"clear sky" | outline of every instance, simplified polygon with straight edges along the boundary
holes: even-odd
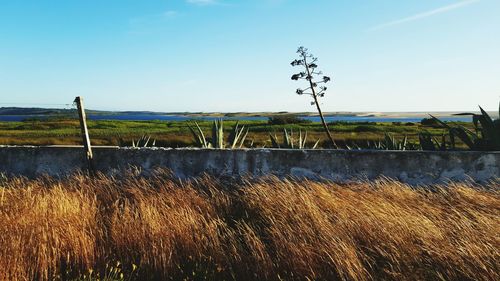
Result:
[[[76,95],[84,95],[87,107],[98,109],[173,111],[314,111],[307,97],[293,93],[302,84],[289,80],[295,70],[289,64],[295,57],[296,48],[300,45],[308,47],[319,59],[320,70],[334,78],[322,103],[325,111],[428,111],[475,110],[479,104],[490,110],[497,109],[500,98],[500,0],[232,0],[0,0],[0,107],[9,104],[69,104]]]

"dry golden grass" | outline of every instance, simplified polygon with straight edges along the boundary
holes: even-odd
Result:
[[[82,175],[75,175],[62,180],[43,178],[32,180],[17,178],[0,181],[0,280],[30,280],[83,279],[91,275],[104,277],[110,269],[123,273],[125,279],[150,280],[178,279],[195,280],[390,280],[500,280],[500,190],[496,183],[486,187],[476,187],[466,184],[452,184],[440,187],[413,189],[397,182],[386,180],[345,185],[273,178],[241,181],[223,181],[208,177],[181,182],[162,170],[147,178],[131,174],[118,178],[102,176],[92,179]]]

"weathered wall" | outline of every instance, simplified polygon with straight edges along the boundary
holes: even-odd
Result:
[[[250,175],[257,176],[273,174],[280,175],[305,176],[311,178],[324,178],[340,181],[346,181],[354,179],[370,179],[382,176],[394,178],[413,184],[425,184],[442,182],[450,179],[460,181],[471,179],[480,182],[499,179],[500,173],[500,152],[461,152],[377,151],[313,150],[278,150],[272,149],[232,150],[139,148],[109,148],[94,148],[95,164],[98,170],[108,173],[112,173],[131,166],[141,167],[146,172],[158,167],[170,168],[178,177],[191,177],[206,172],[218,175]],[[64,175],[85,167],[83,149],[76,147],[0,147],[0,172],[13,175],[22,175],[31,177],[43,174],[54,175]]]

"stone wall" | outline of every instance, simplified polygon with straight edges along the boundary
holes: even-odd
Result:
[[[292,176],[312,178],[324,178],[342,182],[351,180],[372,179],[383,176],[397,179],[412,184],[427,184],[444,182],[448,180],[460,181],[473,180],[480,183],[498,179],[500,175],[500,152],[425,152],[421,151],[329,150],[244,149],[234,150],[144,148],[140,149],[108,147],[93,148],[96,169],[108,173],[115,173],[132,166],[141,168],[146,173],[158,167],[168,168],[181,178],[196,176],[205,173],[229,176],[258,176],[274,174],[280,176]],[[55,176],[61,176],[86,168],[83,147],[27,147],[5,146],[0,148],[0,172],[10,175],[19,175],[33,177],[44,174]]]

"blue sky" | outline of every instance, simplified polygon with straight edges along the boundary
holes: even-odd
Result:
[[[326,111],[426,111],[475,110],[479,104],[490,110],[496,110],[500,96],[500,0],[342,0],[124,0],[0,0],[0,106],[13,105],[60,104],[70,103],[76,95],[83,95],[88,107],[99,109],[173,111],[314,111],[307,97],[293,94],[302,85],[289,79],[295,70],[289,64],[295,57],[295,50],[300,44],[308,47],[319,59],[320,68],[334,80],[321,104]]]

